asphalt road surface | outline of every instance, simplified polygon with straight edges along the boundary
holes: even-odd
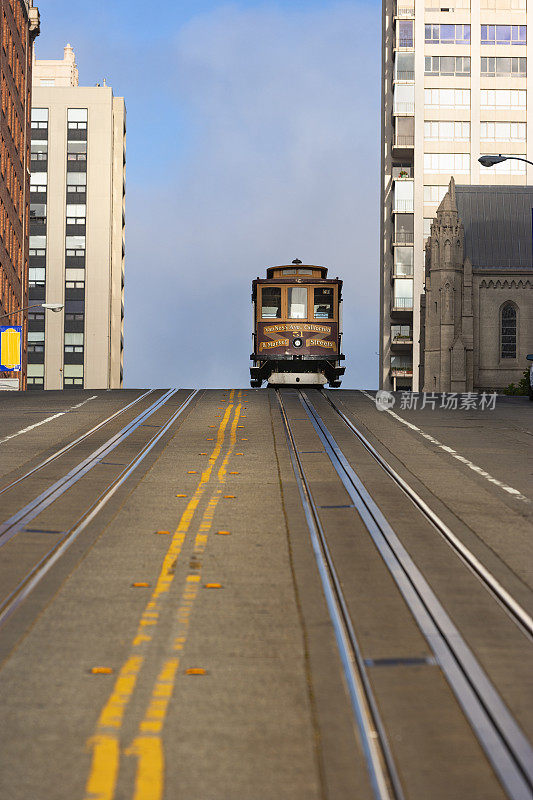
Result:
[[[533,798],[532,632],[533,404],[520,396],[446,407],[440,395],[414,409],[399,392],[392,407],[377,409],[373,392],[290,390],[267,389],[78,391],[9,393],[0,396],[0,797],[12,800],[373,800],[496,800]]]

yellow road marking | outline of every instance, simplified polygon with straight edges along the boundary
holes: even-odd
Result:
[[[113,690],[99,717],[96,734],[87,743],[92,749],[92,762],[86,786],[86,800],[114,800],[119,764],[118,733],[121,727],[125,710],[131,698],[144,658],[139,655],[131,655],[121,669]],[[141,650],[151,642],[152,638],[144,629],[157,624],[159,598],[168,592],[174,577],[176,563],[184,542],[186,534],[221,451],[227,426],[233,406],[229,404],[219,427],[215,446],[209,460],[209,465],[202,473],[197,489],[185,508],[164,559],[156,586],[139,622],[137,633],[131,645],[137,650]],[[131,748],[139,758],[136,782],[135,800],[155,800],[161,796],[163,781],[163,752],[160,740],[152,737],[138,736]],[[169,698],[172,692],[174,678],[171,683]],[[111,727],[113,734],[106,732]]]
[[[162,795],[164,780],[164,753],[161,735],[177,675],[179,661],[176,657],[165,662],[154,688],[144,717],[139,726],[139,734],[125,754],[138,756],[134,800],[159,800]],[[187,574],[180,604],[176,613],[178,629],[173,641],[173,651],[181,651],[187,640],[192,606],[197,595],[201,576],[196,572]],[[203,514],[195,540],[193,554],[199,556],[204,552],[208,539],[207,532],[211,529],[215,508],[221,498],[221,488],[214,491]],[[236,444],[236,430],[241,408],[240,404],[235,407],[235,414],[231,426],[229,447],[217,475],[220,485],[225,482],[227,465]],[[190,668],[186,670],[186,675],[205,675],[207,670],[200,668]],[[207,584],[206,588],[222,588],[220,584]],[[149,745],[150,741],[158,741],[157,747]]]
[[[86,800],[113,800],[119,764],[119,744],[117,739],[113,736],[101,734],[93,737],[87,742],[93,751],[92,759],[93,767],[86,786]]]
[[[138,759],[133,800],[161,800],[163,795],[164,755],[161,738],[152,736],[140,736],[135,739],[130,748],[126,751],[127,755],[136,755]]]

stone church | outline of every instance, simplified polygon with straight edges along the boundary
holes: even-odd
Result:
[[[421,297],[421,334],[420,385],[424,391],[457,392],[500,389],[518,381],[529,364],[524,357],[533,350],[533,187],[497,186],[456,186],[452,177],[448,190],[437,211],[425,248],[425,291]]]

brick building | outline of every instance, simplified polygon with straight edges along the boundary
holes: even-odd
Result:
[[[39,13],[31,0],[0,0],[0,21],[1,29],[0,64],[1,98],[2,112],[0,116],[0,318],[0,325],[15,324],[23,326],[23,343],[27,341],[27,313],[19,311],[28,305],[29,188],[32,61],[33,41],[39,33]],[[26,346],[24,343],[23,366],[20,387],[26,388]],[[3,372],[0,377],[19,379],[18,373]]]

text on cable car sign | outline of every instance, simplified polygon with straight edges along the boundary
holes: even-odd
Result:
[[[283,324],[265,326],[263,330],[265,334],[284,332],[290,332],[299,331],[313,333],[331,334],[331,326],[320,325],[309,323],[287,323]]]

